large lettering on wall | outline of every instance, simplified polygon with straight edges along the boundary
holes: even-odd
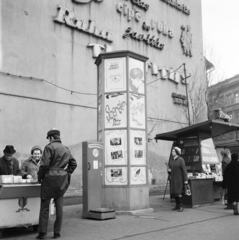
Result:
[[[95,21],[93,20],[81,20],[75,17],[73,11],[61,6],[58,6],[58,13],[56,17],[55,16],[54,21],[63,24],[63,23],[67,26],[78,30],[86,33],[94,35],[96,37],[101,38],[107,41],[111,42],[113,41],[112,37],[112,33],[104,29],[100,30],[96,25]]]
[[[176,0],[160,0],[166,3],[170,6],[173,7],[178,10],[187,15],[190,15],[190,11],[186,5],[182,4],[181,4]]]

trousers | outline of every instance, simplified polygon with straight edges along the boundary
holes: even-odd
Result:
[[[49,220],[49,207],[51,199],[41,199],[40,213],[39,216],[39,233],[47,233],[48,222]],[[56,210],[56,219],[54,223],[54,233],[60,233],[62,224],[63,214],[63,195],[62,197],[56,198],[54,199]]]

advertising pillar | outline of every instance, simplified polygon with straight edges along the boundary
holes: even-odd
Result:
[[[99,141],[104,143],[103,164],[103,192],[102,196],[103,206],[116,209],[116,210],[129,211],[143,209],[147,209],[149,205],[148,165],[147,156],[147,115],[146,104],[147,100],[146,87],[146,62],[148,58],[133,52],[127,51],[117,51],[100,54],[95,62],[98,67],[98,123],[97,132]]]

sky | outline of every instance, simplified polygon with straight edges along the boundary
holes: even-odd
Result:
[[[204,53],[209,61],[213,62],[218,78],[218,82],[232,77],[239,73],[239,0],[201,0],[202,4],[202,13],[203,31]]]

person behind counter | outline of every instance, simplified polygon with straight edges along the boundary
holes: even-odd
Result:
[[[47,132],[47,138],[50,142],[44,149],[41,161],[41,165],[38,174],[38,180],[41,184],[41,203],[39,219],[39,235],[35,238],[39,239],[43,239],[46,237],[48,224],[49,214],[49,205],[52,198],[53,198],[55,203],[56,209],[56,219],[54,225],[54,234],[53,238],[60,238],[60,234],[62,222],[63,214],[63,196],[67,189],[70,183],[70,179],[71,175],[77,166],[76,161],[71,154],[68,148],[64,146],[61,142],[60,135],[60,131],[56,129],[53,129]]]
[[[14,155],[16,151],[15,152],[14,146],[10,145],[7,145],[3,151],[4,155],[4,156],[0,158],[0,175],[22,175],[19,166],[19,161],[15,158],[12,156]]]
[[[185,185],[188,184],[187,171],[185,165],[184,159],[180,157],[181,153],[181,149],[178,147],[174,147],[172,150],[172,158],[170,158],[168,165],[168,172],[170,175],[170,191],[171,197],[175,199],[176,203],[176,206],[171,210],[178,210],[178,212],[182,212],[183,210],[183,202],[182,198],[183,190]]]
[[[31,150],[31,157],[23,162],[22,166],[21,167],[22,175],[24,179],[32,179],[36,180],[38,179],[38,175],[37,174],[39,170],[41,155],[42,157],[42,150],[40,146],[33,146]]]

